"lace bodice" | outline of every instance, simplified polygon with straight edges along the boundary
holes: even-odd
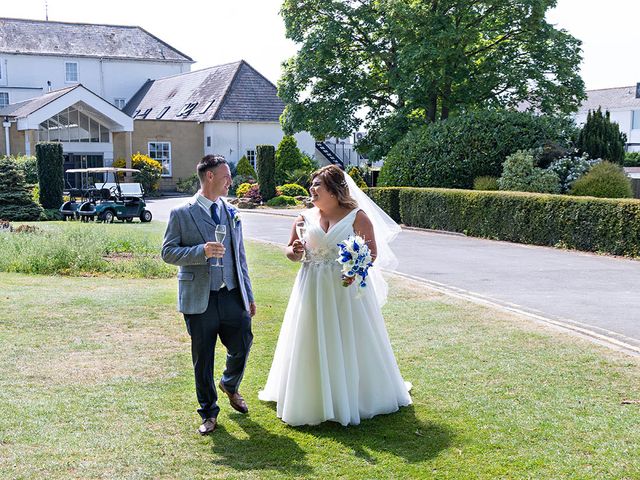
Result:
[[[335,261],[338,257],[338,249],[337,244],[354,234],[353,225],[358,209],[354,209],[325,232],[320,225],[319,211],[315,208],[302,213],[306,226],[306,232],[304,237],[306,249],[305,258],[302,263],[317,265],[334,265],[339,268],[339,264]]]

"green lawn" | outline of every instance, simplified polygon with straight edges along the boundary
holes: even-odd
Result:
[[[273,405],[257,401],[257,392],[266,380],[286,301],[298,265],[286,261],[278,248],[252,243],[247,248],[259,310],[254,322],[254,345],[242,389],[251,411],[247,417],[234,412],[223,398],[218,431],[204,439],[195,433],[198,423],[188,339],[181,316],[175,310],[176,280],[93,277],[35,276],[0,272],[0,478],[204,479],[209,478],[510,478],[640,479],[640,451],[638,447],[639,404],[620,404],[625,399],[640,399],[640,361],[518,318],[434,293],[406,280],[393,279],[390,301],[384,313],[403,376],[414,384],[414,406],[346,428],[333,424],[300,428],[288,427],[276,418]],[[216,375],[220,374],[224,354],[219,348]]]

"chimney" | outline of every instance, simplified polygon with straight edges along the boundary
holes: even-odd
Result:
[[[636,84],[636,89],[635,98],[639,98],[640,100],[640,82]]]

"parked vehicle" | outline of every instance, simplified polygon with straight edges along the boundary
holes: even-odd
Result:
[[[59,209],[65,220],[78,219],[82,221],[101,221],[105,223],[111,223],[116,219],[128,222],[132,222],[134,218],[139,218],[141,222],[149,222],[153,219],[151,212],[147,210],[142,187],[139,183],[120,183],[118,174],[129,172],[134,173],[140,170],[134,169],[107,167],[99,167],[95,168],[75,169],[67,170],[67,173],[80,173],[82,180],[83,189],[69,189],[70,200],[66,202]],[[111,175],[114,181],[110,182],[106,181],[89,186],[86,180],[91,174],[104,174],[107,180]]]

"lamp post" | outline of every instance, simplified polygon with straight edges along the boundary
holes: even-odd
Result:
[[[10,156],[10,135],[9,131],[11,124],[8,116],[5,116],[3,120],[3,126],[5,130],[5,143],[6,157]]]

